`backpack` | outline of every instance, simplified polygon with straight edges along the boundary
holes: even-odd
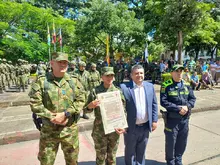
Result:
[[[32,115],[33,121],[37,129],[40,131],[42,126],[42,118],[38,116],[37,115],[36,113],[32,113]],[[44,83],[44,88],[43,92],[44,90],[44,95],[46,94],[49,89],[49,83],[47,79],[47,78],[45,78]],[[66,80],[68,83],[71,89],[74,91],[75,86],[74,88],[74,83],[72,79],[68,80]],[[73,93],[72,99],[74,100],[75,96],[74,92]],[[47,73],[46,76],[47,77]]]

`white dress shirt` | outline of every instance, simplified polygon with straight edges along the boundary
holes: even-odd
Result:
[[[146,106],[146,98],[143,84],[139,86],[133,82],[134,87],[134,91],[136,104],[137,113],[136,120],[136,124],[142,124],[147,122],[148,120],[148,118]]]

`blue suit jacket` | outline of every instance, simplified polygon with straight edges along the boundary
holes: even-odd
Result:
[[[136,126],[136,118],[137,114],[136,103],[133,85],[133,81],[129,81],[131,82],[121,84],[120,86],[126,100],[127,121],[128,123],[128,132],[132,132],[135,130]],[[156,95],[153,85],[153,84],[147,82],[143,82],[145,92],[146,100],[146,109],[149,121],[149,127],[151,132],[152,128],[152,122],[157,122],[158,118],[158,107]]]

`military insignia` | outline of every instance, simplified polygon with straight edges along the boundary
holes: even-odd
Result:
[[[64,90],[62,90],[62,94],[65,95],[66,93],[66,91]]]

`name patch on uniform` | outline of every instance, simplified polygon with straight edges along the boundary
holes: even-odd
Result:
[[[165,93],[165,87],[161,87],[161,93]]]

